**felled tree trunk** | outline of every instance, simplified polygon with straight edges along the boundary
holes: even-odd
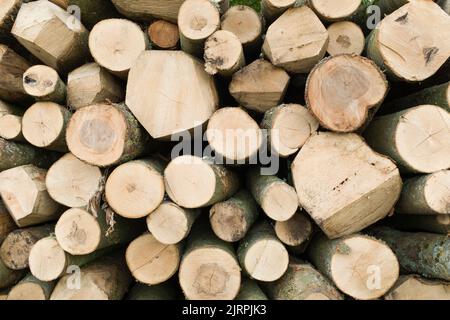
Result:
[[[297,255],[303,253],[312,238],[315,231],[315,227],[310,219],[306,214],[297,212],[290,220],[284,221],[276,221],[275,224],[274,229],[278,239],[284,243],[292,253]]]
[[[158,18],[171,21],[172,22],[177,22],[178,12],[181,5],[185,0],[167,0],[163,2],[159,0],[134,0],[131,2],[128,0],[112,0],[118,11],[122,14],[132,19],[145,20],[152,18]]]
[[[29,274],[17,284],[11,288],[7,296],[7,300],[49,300],[51,294],[54,288],[56,283],[54,281],[46,282],[40,280],[30,274]]]
[[[450,215],[395,215],[392,219],[388,220],[398,229],[408,231],[422,231],[446,235],[450,235]]]
[[[172,49],[176,49],[179,43],[179,30],[177,25],[167,21],[163,20],[157,20],[152,22],[149,27],[147,32],[151,43],[154,47],[165,50]]]
[[[261,289],[256,281],[247,278],[243,278],[242,281],[241,288],[238,295],[238,296],[234,299],[239,301],[250,300],[268,300],[267,296],[265,294]]]
[[[442,281],[425,279],[417,275],[404,275],[406,276],[401,276],[395,285],[385,297],[385,300],[450,300],[450,283]]]
[[[10,102],[19,103],[28,103],[31,99],[27,95],[22,84],[22,78],[25,71],[31,66],[30,63],[20,56],[7,46],[3,44],[0,44],[0,98]]]

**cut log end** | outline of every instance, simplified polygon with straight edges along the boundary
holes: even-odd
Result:
[[[157,20],[150,25],[148,29],[148,35],[150,40],[152,44],[159,48],[164,49],[173,49],[177,47],[179,40],[179,31],[177,25],[163,20]]]
[[[63,249],[65,251],[73,255],[83,255],[91,253],[96,250],[101,240],[101,229],[95,217],[86,211],[78,208],[74,208],[66,211],[59,219],[55,227],[55,232],[58,242]]]
[[[330,21],[342,20],[351,16],[357,11],[361,4],[361,0],[345,0],[338,2],[331,1],[325,0],[310,0],[309,3],[313,9],[319,16],[325,20]]]
[[[366,58],[354,55],[341,55],[324,60],[314,68],[308,78],[306,93],[306,99],[308,106],[311,111],[319,120],[323,126],[331,130],[339,132],[353,132],[360,128],[369,120],[369,113],[375,111],[383,101],[388,91],[388,85],[384,75],[373,62]]]
[[[25,92],[38,100],[51,101],[63,104],[65,103],[66,91],[65,85],[60,78],[56,70],[44,65],[35,65],[26,71],[23,76],[23,84]]]
[[[204,248],[195,249],[184,256],[180,266],[179,278],[182,289],[187,298],[191,300],[227,300],[234,299],[237,295],[240,289],[241,277],[240,269],[235,257],[228,252],[219,248]]]
[[[15,115],[7,114],[0,117],[0,137],[8,140],[23,141],[24,139],[22,133],[22,117]]]
[[[418,275],[407,275],[405,276],[401,276],[393,288],[385,297],[386,300],[450,300],[450,284],[447,282],[436,280],[431,280],[423,278]]]
[[[450,170],[446,170],[444,171],[440,171],[431,175],[427,180],[424,191],[426,200],[431,209],[437,213],[442,214],[450,214]]]
[[[214,75],[218,73],[224,76],[230,76],[245,65],[245,60],[242,45],[238,38],[231,32],[224,30],[219,30],[214,33],[206,40],[205,45],[204,59],[205,61],[205,70],[210,74]]]
[[[299,207],[298,198],[294,188],[283,182],[278,183],[273,183],[268,186],[265,191],[261,202],[261,206],[265,213],[271,218],[277,221],[285,221],[291,218],[295,213]]]
[[[161,173],[152,166],[152,164],[143,160],[136,160],[121,165],[114,170],[108,178],[105,187],[105,194],[107,202],[116,213],[126,218],[142,218],[146,216],[156,209],[163,201],[165,190],[163,177]]]
[[[154,236],[150,234],[144,234],[130,243],[126,251],[126,259],[128,267],[133,275],[139,282],[151,285],[163,283],[174,275],[178,269],[181,254],[179,246],[163,244],[156,240]]]
[[[14,286],[10,291],[7,296],[7,300],[25,300],[38,301],[47,300],[47,297],[43,288],[39,285],[35,283],[29,282],[21,283]]]
[[[277,236],[283,243],[287,245],[292,247],[299,246],[303,244],[311,238],[313,233],[313,225],[311,221],[305,214],[297,213],[290,219],[286,221],[277,221],[274,228]]]
[[[327,30],[330,38],[328,45],[327,52],[332,56],[343,54],[354,54],[359,55],[363,52],[365,45],[365,37],[363,32],[361,28],[356,24],[352,22],[346,21],[341,22],[336,22],[330,25]]]
[[[39,240],[32,248],[29,257],[29,264],[31,273],[40,280],[45,281],[52,281],[58,279],[61,275],[65,273],[67,264],[66,254],[64,250],[61,248],[56,239],[50,237]]]
[[[245,213],[240,207],[226,202],[221,202],[213,206],[210,211],[210,218],[211,226],[215,234],[221,239],[228,242],[234,242],[238,241],[244,237],[246,233],[250,226],[248,224],[246,220]]]

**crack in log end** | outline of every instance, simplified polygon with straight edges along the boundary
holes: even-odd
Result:
[[[401,16],[396,19],[395,18],[395,22],[397,22],[401,24],[405,24],[408,23],[408,11],[407,13]]]
[[[424,57],[426,64],[430,63],[439,51],[439,48],[435,47],[430,47],[428,48],[424,48],[423,51]]]

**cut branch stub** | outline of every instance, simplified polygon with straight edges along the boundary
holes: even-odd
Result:
[[[318,118],[322,125],[328,129],[338,132],[352,132],[359,129],[369,122],[383,101],[388,91],[388,84],[384,75],[372,61],[366,58],[355,55],[341,55],[334,57],[325,59],[315,67],[308,77],[305,98],[308,106],[312,113]]]

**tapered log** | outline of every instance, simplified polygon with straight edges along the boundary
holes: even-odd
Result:
[[[213,75],[218,74],[225,77],[229,77],[231,76],[245,65],[245,60],[243,48],[239,38],[230,31],[220,30],[213,33],[205,42],[205,53],[204,51],[205,68],[206,72]]]
[[[234,33],[240,41],[247,56],[254,55],[258,55],[261,48],[262,40],[262,30],[263,28],[260,16],[258,14],[253,8],[242,5],[235,5],[226,11],[221,20],[221,29]]]
[[[80,17],[82,22],[88,29],[92,29],[93,26],[100,21],[111,18],[118,17],[119,15],[113,4],[109,1],[99,0],[101,1],[83,0],[49,0],[58,5],[62,8],[71,12],[70,9],[78,7],[80,12]]]
[[[229,87],[230,94],[237,100],[239,104],[246,108],[260,112],[264,112],[280,104],[285,94],[290,78],[288,74],[283,69],[275,67],[269,62],[260,58],[234,74]]]
[[[343,297],[339,291],[320,273],[309,263],[299,260],[291,259],[286,273],[278,280],[274,282],[264,284],[264,287],[269,298],[276,300],[343,300]]]
[[[360,6],[362,2],[361,0],[346,0],[338,2],[334,1],[330,2],[326,0],[308,0],[307,2],[308,4],[322,20],[329,21],[336,21],[348,19],[357,13]]]
[[[192,225],[200,214],[200,210],[189,209],[183,208],[170,201],[165,201],[155,209],[146,219],[148,229],[155,238],[160,242],[166,244],[177,244],[187,237],[190,232]]]
[[[16,115],[8,114],[0,117],[0,137],[7,140],[11,140],[20,142],[24,142],[25,140],[22,133],[22,117]]]
[[[70,108],[76,110],[89,105],[109,101],[115,103],[123,102],[125,95],[124,90],[118,80],[103,68],[96,63],[89,63],[78,68],[69,73],[67,85],[67,103]]]
[[[431,174],[410,178],[406,180],[403,188],[401,197],[396,206],[396,212],[407,214],[433,215],[440,214],[446,214],[450,215],[450,170],[446,170]]]
[[[166,50],[171,49],[175,49],[178,45],[180,37],[179,36],[179,30],[177,25],[167,21],[163,20],[156,20],[149,26],[148,31],[148,36],[152,45],[157,48]]]
[[[209,212],[209,217],[211,226],[215,234],[221,239],[228,242],[235,242],[241,240],[257,219],[259,214],[257,205],[251,194],[244,189],[242,189],[232,197],[225,201],[214,204]]]
[[[29,258],[30,252],[34,244],[39,241],[39,240],[48,236],[54,231],[54,225],[47,224],[45,225],[34,227],[18,229],[10,232],[3,242],[0,249],[0,256],[6,266],[11,269],[16,270],[22,270],[28,268],[29,264]]]
[[[0,194],[6,207],[19,227],[25,227],[35,225],[53,220],[57,218],[61,212],[61,206],[50,197],[46,189],[45,183],[45,179],[47,171],[32,165],[25,165],[0,172]]]
[[[268,28],[264,43],[262,49],[264,54],[275,66],[283,68],[291,73],[308,73],[325,55],[328,43],[328,32],[322,23],[312,10],[306,6],[289,9]]]
[[[211,163],[207,160],[194,156],[187,155],[178,157],[172,160],[165,170],[164,174],[165,186],[167,193],[172,200],[179,205],[186,208],[195,208],[206,207],[229,198],[239,189],[239,181],[237,175],[224,166]]]
[[[77,19],[60,7],[48,1],[40,0],[28,3],[24,3],[21,7],[11,32],[20,43],[34,55],[47,65],[63,73],[71,71],[76,67],[82,64],[88,54],[88,49],[87,42],[89,33],[83,25]]]
[[[133,64],[142,52],[146,50],[149,46],[148,39],[138,25],[131,21],[123,19],[108,19],[100,22],[94,26],[89,36],[89,48],[93,57],[98,64],[121,78],[126,79],[130,69]]]
[[[262,0],[261,5],[262,13],[266,21],[266,22],[271,23],[277,19],[280,16],[288,9],[292,7],[293,7],[296,2],[296,0]]]
[[[274,232],[272,227],[266,222],[261,222],[251,228],[245,237],[240,243],[237,252],[240,264],[244,272],[254,279],[259,281],[270,282],[277,280],[286,272],[289,261],[289,256],[287,251],[283,244],[279,241]]]
[[[156,158],[147,158],[128,162],[119,166],[111,173],[106,182],[105,189],[105,194],[106,200],[111,208],[118,214],[126,218],[134,219],[146,217],[158,207],[162,203],[165,192],[163,173],[165,165],[162,161]]]
[[[398,169],[391,160],[372,151],[359,136],[352,134],[320,133],[311,137],[300,151],[292,165],[292,175],[301,205],[330,238],[336,238],[357,232],[363,229],[388,215],[400,196],[402,181]]]
[[[217,108],[218,104],[218,96],[213,78],[204,71],[204,66],[199,61],[180,51],[159,51],[155,50],[143,53],[137,60],[130,72],[127,88],[126,102],[132,112],[153,138],[163,139],[200,126],[206,122]]]
[[[37,102],[25,111],[22,120],[22,132],[26,140],[31,144],[37,147],[44,148],[50,150],[64,152],[68,151],[66,140],[66,129],[72,114],[66,107],[52,102]]]
[[[130,243],[126,251],[126,259],[127,265],[135,279],[140,282],[149,285],[161,284],[169,279],[178,271],[182,250],[182,245],[180,244],[170,245],[164,244],[155,239],[155,237],[149,233],[145,233],[145,234],[137,238]]]
[[[121,300],[125,295],[132,282],[132,278],[125,264],[123,256],[123,251],[119,253],[101,258],[81,268],[81,272],[65,276],[59,280],[50,298],[52,300]]]
[[[143,20],[147,20],[151,18],[157,18],[173,22],[177,22],[178,12],[181,5],[185,0],[169,0],[165,1],[155,0],[135,0],[131,1],[127,0],[112,0],[118,11],[129,18],[134,19]]]
[[[68,253],[74,255],[83,255],[90,254],[97,250],[119,244],[127,243],[136,238],[144,229],[143,221],[125,219],[115,214],[110,209],[102,210],[97,210],[94,215],[82,209],[76,208],[72,208],[63,213],[55,227],[55,235],[60,246]]]
[[[0,243],[2,243],[9,233],[17,228],[17,226],[7,210],[2,200],[0,200]]]
[[[298,212],[290,219],[286,221],[276,221],[274,228],[276,234],[279,240],[285,244],[292,253],[297,254],[302,254],[305,250],[315,231],[314,226],[310,218],[306,214]]]
[[[404,275],[406,276],[401,276],[390,292],[385,296],[385,300],[450,300],[450,283],[442,281],[425,279],[417,275]]]
[[[33,97],[38,101],[51,101],[60,104],[65,104],[66,98],[66,86],[57,73],[53,68],[43,65],[34,65],[25,72],[23,76],[23,86],[26,93]]]
[[[354,55],[342,55],[325,59],[313,69],[308,78],[305,95],[306,102],[308,107],[324,127],[337,132],[353,132],[363,127],[368,124],[388,93],[388,83],[383,73],[373,62],[366,58]]]
[[[384,295],[394,284],[397,280],[399,275],[399,264],[396,257],[390,248],[382,242],[373,238],[363,235],[353,235],[334,240],[329,240],[325,235],[321,234],[314,238],[307,250],[309,256],[312,262],[321,272],[329,277],[342,292],[356,299],[365,300],[376,299]]]
[[[85,163],[77,158],[72,153],[67,153],[51,166],[47,173],[45,182],[49,195],[57,202],[68,207],[74,207],[85,208],[98,198],[101,191],[102,191],[103,175],[99,168]]]
[[[8,288],[18,282],[23,276],[25,272],[25,270],[13,270],[7,267],[2,260],[1,258],[0,261],[0,289]]]
[[[450,281],[450,268],[449,264],[450,258],[450,241],[447,235],[443,235],[420,232],[415,233],[398,231],[387,227],[377,227],[370,229],[369,233],[384,241],[389,245],[396,255],[403,270],[409,273],[417,273],[429,278],[435,278]]]
[[[40,167],[47,168],[58,158],[58,154],[51,152],[44,152],[40,149],[34,147],[28,144],[17,143],[0,138],[0,171],[1,171],[20,166],[29,164],[33,164]]]
[[[70,151],[78,158],[90,164],[102,167],[123,163],[133,159],[145,152],[148,136],[144,131],[137,120],[133,116],[125,104],[103,104],[99,103],[77,110],[68,124],[66,136],[67,144]]]
[[[140,283],[136,283],[132,288],[128,294],[127,300],[176,300],[178,296],[177,290],[176,290],[174,285],[169,281],[158,285],[151,285],[151,286]]]
[[[450,113],[450,81],[440,85],[429,87],[405,97],[391,101],[384,106],[385,110],[390,112],[395,112],[420,105],[427,104],[436,105],[441,107]]]
[[[241,274],[239,265],[233,247],[229,244],[217,238],[208,226],[207,220],[203,219],[198,221],[195,225],[188,239],[187,247],[181,261],[179,273],[179,282],[186,298],[192,300],[230,300],[235,298],[239,292],[241,280]]]
[[[215,151],[216,159],[220,159],[223,163],[230,164],[236,164],[255,163],[258,156],[258,152],[264,141],[263,134],[255,120],[243,109],[234,107],[227,107],[217,110],[211,117],[207,127],[206,136],[210,146]]]
[[[395,228],[402,230],[409,231],[421,231],[446,235],[450,235],[450,215],[396,215],[391,219],[389,220]]]
[[[311,135],[319,129],[319,123],[315,117],[303,106],[296,104],[284,104],[277,107],[272,108],[265,113],[261,126],[262,128],[267,130],[268,140],[272,150],[282,157],[287,157],[297,152],[304,144]]]
[[[178,26],[180,34],[180,43],[183,51],[192,55],[199,57],[203,57],[204,48],[206,39],[214,33],[220,26],[220,16],[218,8],[213,5],[213,3],[208,0],[185,0],[179,9],[178,18]]]
[[[29,256],[29,267],[33,276],[41,281],[51,281],[56,280],[67,273],[69,270],[75,266],[81,267],[103,255],[110,251],[110,248],[101,249],[90,254],[84,255],[74,256],[64,251],[53,236],[49,236],[41,239],[35,243],[31,249]]]
[[[243,278],[242,281],[240,290],[238,296],[234,299],[239,301],[252,300],[268,300],[267,296],[265,294],[261,289],[256,281],[247,278]]]
[[[45,282],[38,279],[29,273],[28,275],[17,284],[13,287],[10,290],[7,297],[7,300],[49,300],[51,294],[54,288],[56,283],[52,281],[50,282]]]
[[[7,46],[3,44],[0,44],[0,98],[10,102],[25,103],[30,100],[25,91],[22,84],[22,78],[25,71],[31,66],[30,63],[20,56]]]
[[[294,188],[276,176],[267,175],[263,175],[260,168],[254,168],[249,171],[247,175],[247,187],[252,194],[256,201],[261,207],[267,216],[276,221],[285,221],[290,219],[296,212],[299,206],[297,196]]]
[[[348,21],[343,21],[341,22],[336,22],[330,25],[327,29],[329,36],[329,41],[327,51],[331,56],[342,54],[352,54],[361,55],[364,49],[365,45],[365,39],[364,34],[361,28],[356,24],[352,22]]]
[[[404,172],[427,173],[431,173],[450,168],[450,113],[436,106],[430,105],[422,105],[396,113],[375,118],[364,133],[364,136],[371,147],[377,151],[390,157],[396,161],[399,166]]]
[[[381,21],[379,25],[372,32],[368,40],[367,53],[369,58],[373,60],[394,79],[409,82],[420,82],[434,75],[450,56],[450,16],[443,11],[438,5],[431,1],[409,1],[409,3],[403,6]],[[441,30],[437,34],[434,30]]]

